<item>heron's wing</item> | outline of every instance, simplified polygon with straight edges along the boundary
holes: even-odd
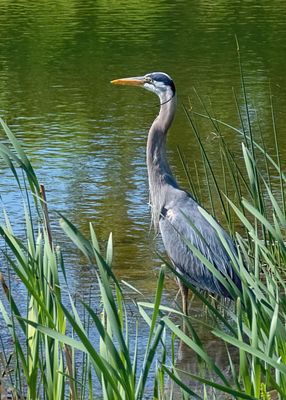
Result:
[[[198,205],[186,192],[175,190],[176,196],[172,195],[172,200],[166,204],[162,211],[162,216],[160,220],[160,230],[165,248],[169,256],[176,267],[194,286],[225,296],[229,296],[227,291],[208,269],[192,252],[184,240],[185,239],[193,244],[224,276],[228,275],[235,283],[240,288],[240,283],[239,279],[233,270],[229,257],[215,230],[212,226],[204,217],[199,210]],[[221,227],[221,231],[231,250],[236,253],[235,247],[229,235]]]

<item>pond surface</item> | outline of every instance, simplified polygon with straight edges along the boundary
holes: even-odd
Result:
[[[101,241],[107,240],[109,232],[113,232],[115,252],[114,267],[118,276],[126,280],[149,296],[154,293],[157,271],[161,263],[156,254],[158,241],[150,230],[150,215],[148,205],[148,186],[145,162],[145,148],[148,129],[158,110],[156,96],[138,89],[113,87],[109,82],[115,78],[140,75],[154,71],[164,71],[170,74],[176,83],[179,99],[178,113],[168,139],[168,156],[181,186],[188,187],[176,148],[180,146],[191,170],[197,165],[203,188],[205,179],[202,168],[199,149],[182,107],[183,103],[198,111],[202,111],[194,87],[218,118],[239,127],[233,89],[242,105],[239,66],[236,47],[235,34],[239,41],[252,121],[259,119],[265,142],[270,151],[274,146],[270,102],[270,88],[273,96],[281,154],[285,157],[286,137],[283,133],[286,104],[286,6],[284,1],[193,1],[181,0],[173,2],[167,0],[127,1],[86,0],[76,1],[22,0],[17,2],[1,0],[0,5],[0,114],[8,123],[21,142],[32,161],[39,178],[46,188],[54,229],[61,243],[64,239],[57,224],[56,210],[62,212],[84,232],[88,233],[88,223],[92,222]],[[21,202],[11,177],[3,167],[0,173],[0,194],[16,227],[21,215]],[[89,290],[89,271],[84,268],[84,260],[74,263],[74,254],[69,243],[63,243],[73,289]],[[221,165],[211,127],[207,127],[204,132],[212,164],[221,177]],[[240,149],[241,137],[233,133],[226,138],[238,153]],[[167,296],[173,297],[177,289],[171,281],[167,288]]]

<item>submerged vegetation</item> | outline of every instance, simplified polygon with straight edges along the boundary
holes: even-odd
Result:
[[[218,306],[217,301],[191,288],[204,305],[210,317],[204,324],[227,348],[229,377],[209,354],[196,329],[195,317],[185,317],[177,310],[161,304],[166,269],[173,269],[166,261],[160,270],[154,302],[139,302],[135,304],[137,315],[135,319],[148,326],[149,333],[142,363],[137,352],[143,347],[138,341],[138,325],[129,314],[124,297],[124,284],[118,281],[112,270],[112,235],[108,239],[105,252],[101,250],[92,224],[88,239],[64,216],[60,215],[60,225],[66,235],[84,255],[88,266],[93,269],[97,279],[100,302],[95,311],[89,302],[77,302],[68,291],[68,277],[62,252],[53,240],[44,188],[39,184],[35,171],[16,138],[1,119],[1,124],[9,141],[9,145],[0,144],[0,158],[11,171],[24,197],[25,241],[14,234],[8,215],[3,209],[4,221],[0,227],[3,262],[1,274],[2,293],[0,303],[0,310],[13,344],[13,353],[10,357],[3,347],[2,363],[6,364],[1,377],[0,393],[12,393],[14,399],[62,399],[68,397],[72,399],[98,398],[111,399],[138,399],[149,398],[162,399],[189,398],[200,399],[223,398],[246,399],[286,399],[286,283],[285,279],[286,251],[285,234],[286,224],[284,188],[286,184],[286,175],[282,172],[276,133],[274,112],[272,111],[276,155],[272,156],[265,148],[262,134],[255,140],[247,108],[246,94],[246,120],[241,119],[241,129],[235,128],[211,116],[205,107],[205,115],[197,115],[184,109],[199,143],[206,174],[211,208],[214,203],[214,194],[219,199],[226,223],[238,247],[238,255],[234,256],[221,236],[221,242],[229,253],[234,268],[242,280],[242,293],[237,295],[234,307]],[[197,123],[198,118],[205,118],[217,135],[223,171],[223,188],[219,185],[209,159],[208,153]],[[200,376],[177,369],[176,354],[178,341],[191,348],[210,375]],[[223,133],[226,129],[241,136],[242,152],[245,168],[239,166],[231,149],[225,141]],[[26,307],[19,305],[11,284],[15,274],[26,290]],[[192,244],[187,243],[197,256],[232,293],[233,289],[229,284]],[[185,377],[201,384],[201,392],[185,382]],[[197,191],[189,174],[188,166],[184,164],[194,195]],[[215,228],[218,222],[200,210]],[[188,336],[181,328],[183,318],[188,328]],[[84,309],[84,321],[78,310],[79,305]],[[237,349],[238,361],[233,357],[233,348]],[[209,387],[216,389],[211,395]],[[132,335],[136,340],[129,340]]]

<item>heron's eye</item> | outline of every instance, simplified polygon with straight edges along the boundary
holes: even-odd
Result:
[[[145,78],[146,83],[152,84],[153,82],[152,78],[148,77]]]

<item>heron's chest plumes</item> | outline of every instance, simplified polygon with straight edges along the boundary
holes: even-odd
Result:
[[[164,185],[159,171],[156,167],[148,168],[149,192],[149,201],[151,209],[152,223],[156,231],[158,230],[158,227],[161,211],[163,209],[165,202],[164,189]]]
[[[162,131],[153,129],[151,128],[149,133],[147,145],[147,164],[149,185],[150,201],[152,220],[155,230],[157,231],[161,214],[161,210],[165,207],[167,200],[168,186],[178,187],[178,186],[172,174],[166,155],[166,136]]]

